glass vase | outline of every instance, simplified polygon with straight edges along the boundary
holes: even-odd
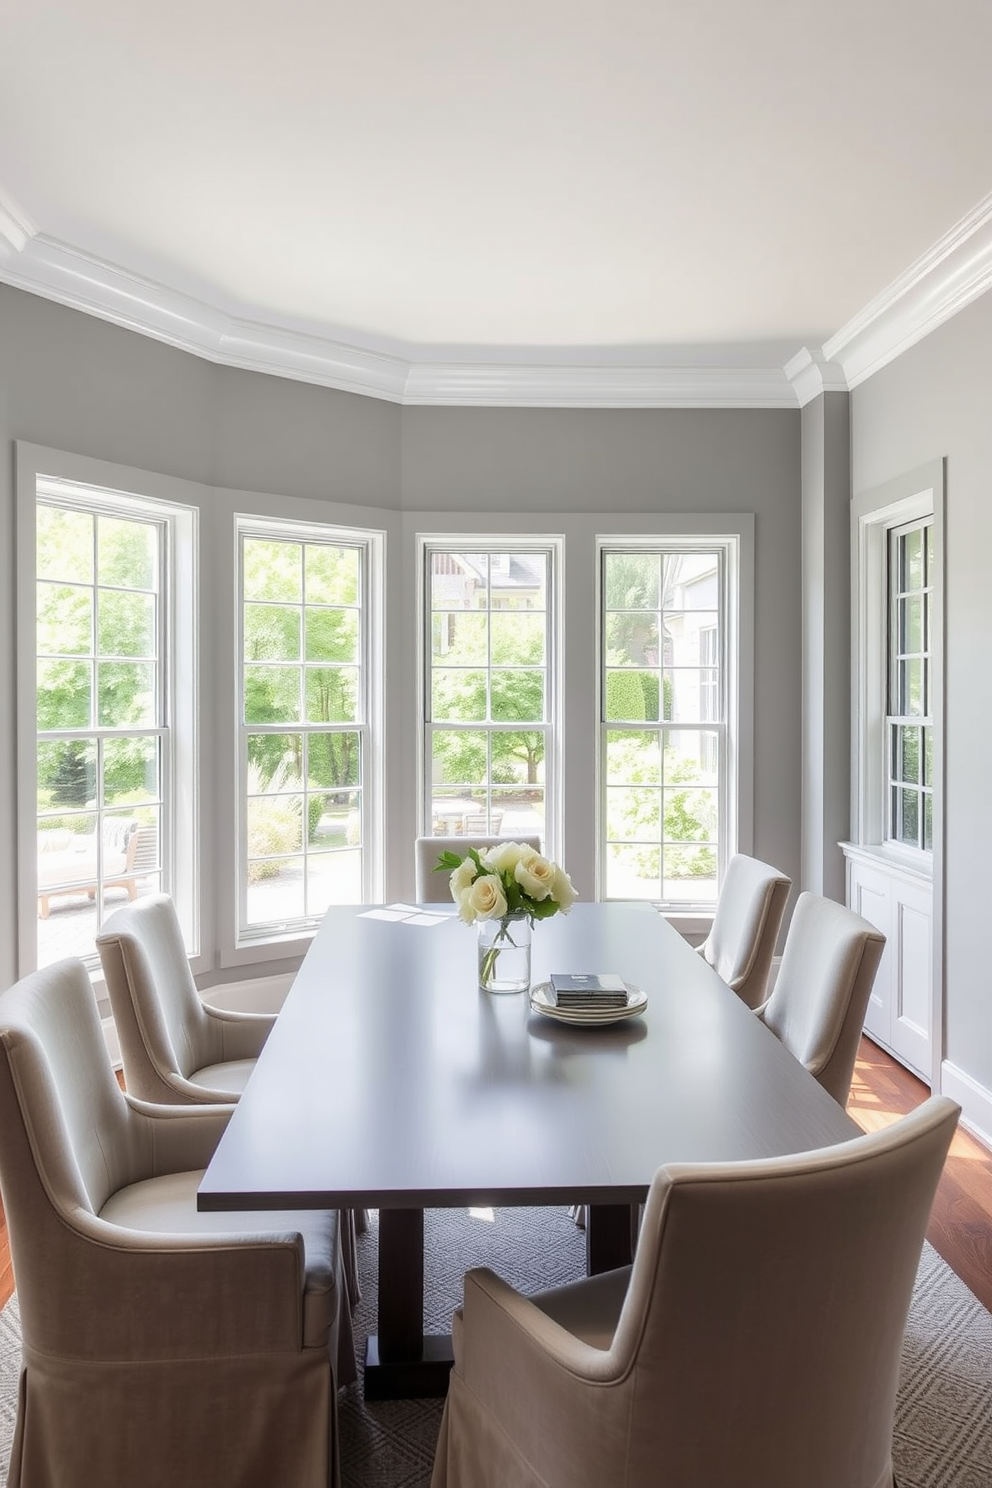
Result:
[[[480,989],[495,994],[527,992],[530,988],[532,921],[525,915],[478,921],[478,956]]]

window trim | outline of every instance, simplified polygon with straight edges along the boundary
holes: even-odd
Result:
[[[551,858],[560,852],[563,757],[561,714],[563,678],[561,595],[564,549],[564,537],[545,533],[508,534],[490,530],[470,533],[439,530],[415,534],[416,587],[417,771],[416,810],[416,835],[432,836],[431,783],[428,777],[428,741],[432,725],[428,696],[431,650],[431,615],[428,565],[433,552],[542,552],[548,555],[546,721],[540,726],[548,731],[549,746],[545,752],[545,807],[544,850]]]
[[[363,737],[362,804],[363,842],[362,883],[363,902],[372,903],[382,898],[382,829],[384,766],[384,745],[382,726],[384,711],[384,532],[373,528],[288,516],[277,517],[237,510],[233,513],[234,561],[234,712],[235,784],[234,817],[237,849],[235,875],[236,905],[232,939],[235,953],[264,953],[266,947],[289,949],[293,944],[313,937],[321,916],[266,923],[256,928],[247,925],[246,912],[247,881],[244,872],[247,852],[246,789],[246,757],[241,744],[249,727],[243,718],[243,539],[252,537],[304,544],[308,542],[359,548],[361,555],[363,623],[360,666],[363,672],[364,720],[354,726]]]
[[[921,876],[938,881],[942,856],[941,827],[943,808],[944,588],[944,468],[941,459],[854,498],[852,505],[852,674],[854,690],[851,748],[851,844],[902,865]],[[894,842],[887,834],[886,785],[888,645],[888,541],[893,529],[932,518],[934,541],[934,579],[931,649],[933,756],[933,848],[931,852]]]
[[[39,498],[49,494],[81,509],[128,513],[164,522],[170,531],[161,598],[168,615],[163,659],[165,727],[171,735],[172,781],[163,781],[162,884],[173,896],[194,970],[198,970],[204,932],[201,920],[200,803],[202,793],[199,700],[199,487],[186,482],[20,442],[15,445],[17,506],[17,747],[18,863],[37,864],[36,510]],[[37,967],[37,872],[24,867],[17,877],[18,976]],[[96,949],[84,958],[95,982],[101,982]],[[175,685],[181,673],[185,685]]]
[[[605,718],[605,672],[603,575],[605,554],[622,551],[665,552],[717,551],[720,556],[720,612],[718,622],[719,683],[723,717],[719,729],[723,733],[722,767],[718,784],[719,817],[717,885],[721,885],[727,862],[735,852],[749,850],[751,837],[751,734],[754,713],[743,707],[743,699],[753,695],[753,687],[744,681],[745,668],[750,675],[753,663],[753,646],[746,650],[743,641],[750,607],[741,602],[745,587],[745,532],[709,531],[697,526],[671,532],[668,516],[655,532],[597,534],[596,541],[596,794],[597,822],[596,845],[596,899],[605,898],[606,872],[606,792],[604,746],[609,723]],[[657,904],[662,912],[682,920],[711,917],[715,905],[700,901],[666,901],[661,897],[644,901]],[[750,762],[746,777],[741,769],[745,758]]]

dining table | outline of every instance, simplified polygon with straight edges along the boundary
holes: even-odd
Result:
[[[442,1394],[451,1362],[451,1336],[425,1336],[423,1327],[424,1211],[435,1207],[587,1206],[587,1268],[592,1274],[631,1260],[633,1211],[645,1199],[655,1171],[664,1164],[752,1160],[831,1146],[857,1135],[858,1127],[651,903],[583,903],[535,925],[532,954],[532,994],[494,995],[478,988],[477,935],[444,906],[332,906],[322,920],[249,1081],[200,1184],[197,1207],[205,1211],[325,1208],[379,1210],[377,1330],[366,1343],[365,1391],[368,1399]],[[533,1006],[552,973],[614,974],[639,996],[640,1013],[610,1024],[565,1023]]]

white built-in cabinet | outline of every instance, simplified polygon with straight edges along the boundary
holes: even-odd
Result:
[[[886,935],[886,945],[876,977],[865,1021],[865,1032],[930,1083],[931,1074],[931,1014],[933,994],[933,877],[885,858],[877,849],[865,851],[851,844],[842,844],[847,862],[847,904]]]
[[[846,857],[847,903],[886,935],[886,945],[868,1008],[864,1031],[937,1089],[942,1052],[943,967],[942,944],[944,626],[943,622],[944,514],[944,465],[937,461],[854,497],[852,504],[852,670],[851,841],[840,845]],[[913,533],[928,530],[921,552],[924,580],[910,583],[900,577],[899,554],[909,551]],[[923,597],[922,623],[912,624],[910,611]],[[904,798],[912,797],[910,816],[899,815]],[[921,741],[910,754],[904,741],[915,736]]]

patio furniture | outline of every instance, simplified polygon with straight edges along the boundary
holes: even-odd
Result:
[[[62,830],[38,832],[38,883],[39,918],[48,919],[50,911],[52,897],[85,894],[91,899],[95,898],[98,881],[98,855],[96,831],[84,835]],[[132,818],[105,816],[102,825],[104,889],[120,887],[126,889],[130,900],[136,899],[139,882],[157,872],[157,830],[153,827],[142,826]]]

